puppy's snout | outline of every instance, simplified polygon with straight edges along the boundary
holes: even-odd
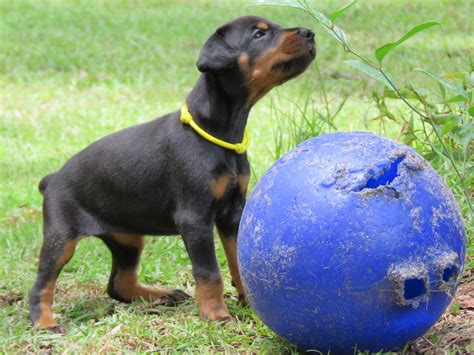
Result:
[[[315,35],[314,32],[308,29],[304,28],[299,28],[297,31],[297,33],[306,39],[310,41],[314,40]]]

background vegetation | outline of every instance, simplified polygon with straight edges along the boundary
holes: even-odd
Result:
[[[178,109],[199,75],[194,65],[201,45],[214,29],[224,22],[240,15],[257,14],[288,27],[305,26],[317,30],[318,63],[301,77],[272,92],[254,108],[249,123],[252,142],[249,157],[253,165],[252,185],[275,160],[305,137],[330,131],[368,130],[409,143],[430,160],[453,190],[461,205],[469,232],[473,231],[469,200],[463,193],[460,183],[432,133],[425,136],[422,125],[399,100],[391,99],[380,84],[345,64],[351,57],[309,17],[297,10],[268,7],[247,8],[240,1],[49,1],[1,0],[0,5],[0,256],[0,348],[4,351],[73,351],[172,350],[280,352],[295,350],[262,324],[252,311],[239,306],[229,281],[223,254],[218,244],[219,258],[226,282],[227,304],[238,320],[223,326],[197,321],[197,309],[194,302],[172,309],[140,302],[126,306],[109,299],[105,292],[111,262],[109,253],[99,240],[90,238],[81,242],[74,257],[61,275],[55,307],[59,321],[70,330],[65,336],[59,336],[33,330],[29,326],[25,296],[34,279],[41,240],[41,197],[37,191],[37,185],[42,176],[59,168],[69,157],[88,144],[109,133]],[[472,93],[474,36],[471,22],[472,3],[468,1],[401,1],[379,0],[359,2],[337,20],[361,55],[372,58],[374,50],[383,43],[394,41],[417,23],[438,20],[442,25],[411,39],[384,59],[384,66],[400,87],[422,88],[428,92],[427,100],[442,114],[450,110],[456,115],[465,113],[459,102],[443,102],[455,95],[449,92],[437,102],[436,93],[443,95],[437,81],[411,69],[420,67],[443,78]],[[141,269],[142,282],[180,288],[192,293],[193,287],[190,266],[184,247],[178,237],[148,239]],[[462,121],[454,121],[447,126],[444,138],[454,156],[468,191],[472,194],[472,142],[464,145],[453,136],[459,127],[473,117],[463,116]],[[323,13],[331,13],[345,2],[324,0],[317,3]],[[433,333],[428,340],[436,346],[444,346],[438,335]],[[441,117],[437,123],[442,131],[448,121]],[[472,243],[468,253],[474,253]]]

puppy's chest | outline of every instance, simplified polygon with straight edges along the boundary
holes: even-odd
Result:
[[[250,178],[250,173],[247,171],[242,172],[228,171],[224,171],[215,175],[215,177],[211,180],[210,185],[210,189],[212,196],[214,200],[223,200],[226,196],[237,193],[245,195],[247,191]]]

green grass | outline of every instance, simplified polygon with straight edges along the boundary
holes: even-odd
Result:
[[[105,292],[111,262],[109,253],[100,241],[90,238],[81,242],[73,259],[66,267],[60,278],[55,306],[58,320],[70,330],[64,337],[31,329],[27,316],[27,301],[23,299],[34,280],[41,240],[41,197],[36,189],[41,177],[59,168],[71,155],[102,136],[128,126],[145,121],[178,109],[199,74],[194,65],[201,45],[217,26],[239,15],[254,14],[261,15],[285,26],[314,26],[313,22],[296,10],[268,8],[248,8],[235,1],[44,1],[2,0],[0,4],[0,256],[0,318],[0,351],[12,352],[35,351],[133,351],[166,350],[281,352],[296,351],[289,344],[272,333],[250,309],[240,307],[235,297],[226,297],[226,302],[238,321],[220,325],[197,321],[197,309],[194,301],[172,309],[139,302],[125,306],[109,299]],[[370,55],[378,45],[397,39],[409,28],[422,21],[439,20],[444,27],[420,35],[393,52],[385,65],[397,82],[429,85],[425,76],[411,72],[413,67],[421,67],[434,73],[447,73],[467,69],[474,44],[470,15],[473,7],[469,1],[449,2],[430,1],[408,2],[380,1],[361,1],[337,22],[348,32],[351,43],[365,55]],[[319,66],[328,91],[329,102],[334,105],[350,93],[349,99],[337,119],[337,127],[343,130],[363,130],[369,127],[394,139],[400,128],[393,126],[381,131],[367,119],[375,113],[369,109],[370,91],[380,87],[343,64],[350,57],[326,34],[316,27]],[[252,142],[249,156],[253,166],[252,185],[273,162],[274,143],[272,129],[276,122],[270,111],[271,102],[286,105],[314,89],[315,110],[324,110],[314,65],[301,77],[272,92],[254,108],[249,123]],[[177,287],[193,293],[190,264],[180,238],[149,238],[141,268],[141,281],[159,286]],[[217,245],[220,264],[225,276],[226,294],[235,294],[230,282],[222,250]],[[325,0],[317,2],[326,13],[344,3]]]

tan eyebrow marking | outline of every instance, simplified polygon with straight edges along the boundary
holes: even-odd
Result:
[[[262,30],[267,30],[269,29],[269,25],[267,23],[263,22],[259,22],[256,27]]]

